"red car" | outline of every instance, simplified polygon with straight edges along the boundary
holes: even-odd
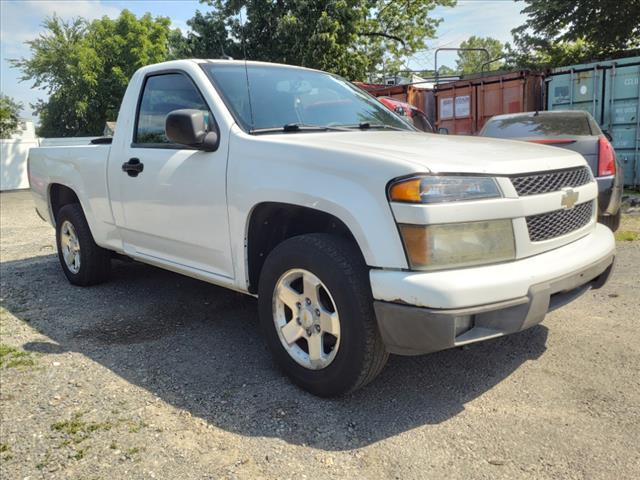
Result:
[[[424,112],[423,112],[411,104],[388,97],[378,97],[378,100],[391,110],[401,116],[410,124],[422,131],[430,133],[436,133],[435,130],[428,120]]]

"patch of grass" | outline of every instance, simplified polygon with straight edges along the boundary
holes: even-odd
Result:
[[[0,458],[2,458],[2,461],[7,461],[11,460],[14,456],[9,452],[11,452],[11,448],[8,444],[4,443],[0,443],[0,453],[4,455]]]
[[[110,449],[114,450],[118,449],[118,446],[116,442],[115,441],[111,442],[111,443],[109,447]]]
[[[36,362],[30,353],[18,349],[5,344],[0,344],[0,367],[12,368],[21,367],[27,367],[34,366]]]
[[[635,241],[640,239],[640,233],[633,231],[620,231],[620,230],[615,233],[615,239],[618,241]]]
[[[131,423],[129,427],[129,432],[132,433],[137,433],[143,428],[145,428],[149,425],[144,422],[144,421],[140,421],[136,423]]]
[[[141,453],[144,449],[145,448],[136,447],[132,447],[125,452],[125,457],[129,459],[130,460],[136,460],[136,456]]]
[[[37,464],[36,463],[36,468],[39,470],[43,470],[48,464],[51,457],[51,455],[49,451],[47,451],[43,460]]]
[[[92,433],[101,430],[105,431],[109,430],[114,426],[109,422],[101,422],[97,423],[93,422],[86,422],[82,420],[83,413],[75,413],[71,419],[53,423],[51,426],[51,430],[64,434],[68,437],[62,442],[60,446],[65,446],[71,443],[78,444],[90,437]]]
[[[73,455],[69,457],[72,458],[76,460],[81,460],[85,455],[88,448],[82,448],[84,449],[80,449]]]
[[[631,231],[640,232],[640,215],[633,215],[623,214],[621,219],[621,223],[620,230],[627,230]]]

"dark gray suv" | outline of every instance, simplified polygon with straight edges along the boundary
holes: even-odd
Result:
[[[480,136],[528,141],[573,150],[583,155],[597,180],[599,191],[598,203],[599,215],[598,221],[608,226],[614,231],[618,229],[620,222],[620,207],[623,188],[623,171],[618,163],[608,134],[603,132],[590,114],[584,111],[545,111],[498,115],[490,118],[479,133]]]

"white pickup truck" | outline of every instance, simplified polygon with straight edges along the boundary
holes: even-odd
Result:
[[[259,317],[268,344],[278,364],[298,384],[317,395],[332,396],[352,391],[371,381],[383,367],[389,353],[408,355],[427,353],[510,334],[537,325],[549,311],[606,282],[613,266],[615,247],[612,231],[596,222],[598,188],[583,157],[571,151],[512,141],[420,133],[377,101],[339,77],[314,70],[274,64],[220,60],[183,60],[142,67],[132,78],[122,103],[113,139],[86,146],[32,148],[29,158],[29,176],[38,214],[55,226],[60,265],[72,285],[92,285],[107,279],[112,258],[121,255],[258,297]]]

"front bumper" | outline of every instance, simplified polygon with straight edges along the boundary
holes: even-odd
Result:
[[[375,301],[374,306],[381,335],[389,352],[404,355],[414,355],[432,352],[501,336],[523,330],[541,322],[547,313],[573,300],[590,288],[600,288],[608,279],[612,270],[614,258],[613,234],[605,227],[599,224],[591,235],[558,249],[529,258],[506,264],[443,272],[424,273],[398,272],[380,272],[378,280],[386,273],[404,273],[411,287],[408,295],[419,296],[424,300],[432,299],[435,304],[444,304],[444,308],[437,308],[417,299],[410,303],[400,297],[391,301],[380,294],[381,281],[374,281],[375,275],[371,275]],[[521,288],[526,285],[520,296],[504,297]],[[448,285],[453,286],[448,299],[446,290]],[[474,304],[466,304],[469,298],[475,299]],[[455,276],[459,283],[451,282]]]

